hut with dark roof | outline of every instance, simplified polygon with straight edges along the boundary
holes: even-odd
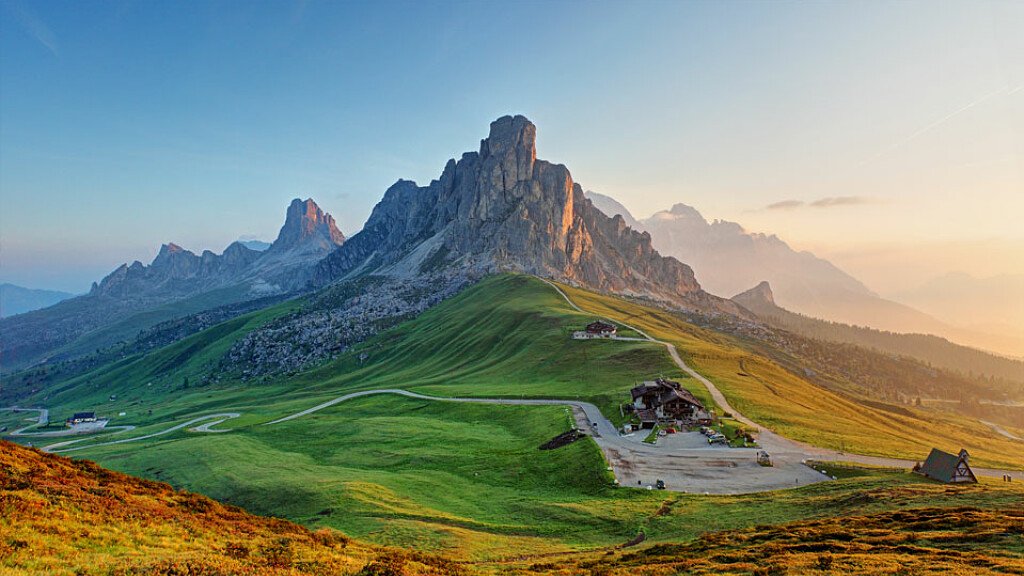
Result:
[[[947,483],[976,483],[977,480],[969,465],[969,453],[963,449],[955,455],[933,448],[923,465],[915,466],[914,472],[935,480]]]

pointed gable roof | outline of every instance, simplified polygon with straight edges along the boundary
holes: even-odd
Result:
[[[936,480],[949,483],[956,480],[958,468],[962,467],[971,481],[976,482],[977,481],[967,462],[967,453],[963,449],[958,456],[933,448],[924,463],[920,469],[920,473],[925,476]]]

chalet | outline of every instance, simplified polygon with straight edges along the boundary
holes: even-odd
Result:
[[[78,412],[66,420],[66,426],[72,426],[83,423],[96,422],[97,420],[94,412]]]
[[[682,420],[699,421],[707,418],[704,405],[677,382],[659,378],[653,381],[646,381],[631,389],[631,394],[634,410],[644,426],[652,426],[660,420]]]
[[[963,449],[956,456],[933,448],[925,461],[923,465],[915,466],[914,472],[935,480],[948,483],[978,483],[976,478],[968,463],[969,455],[967,451]]]
[[[617,326],[599,320],[588,324],[584,330],[573,332],[573,338],[578,339],[613,338],[617,334]]]

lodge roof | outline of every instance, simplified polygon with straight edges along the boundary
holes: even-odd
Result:
[[[647,394],[658,394],[657,402],[660,406],[673,401],[682,401],[703,410],[704,408],[701,402],[689,391],[684,388],[677,382],[660,378],[654,381],[646,381],[638,385],[631,389],[631,395],[634,400]]]
[[[962,461],[973,479],[974,476],[967,461],[967,451],[962,449],[959,455],[954,455],[935,448],[933,448],[919,471],[922,474],[927,477],[944,482],[952,482],[956,474],[956,470]]]
[[[586,330],[589,332],[614,332],[617,330],[616,326],[605,322],[600,321],[596,321],[591,323],[586,326]]]
[[[70,419],[75,420],[95,418],[95,412],[78,412],[73,415]]]

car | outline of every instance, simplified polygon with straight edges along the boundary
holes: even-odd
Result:
[[[659,478],[656,482],[655,487],[660,490],[662,490],[666,489],[666,486],[664,481],[660,479]]]

